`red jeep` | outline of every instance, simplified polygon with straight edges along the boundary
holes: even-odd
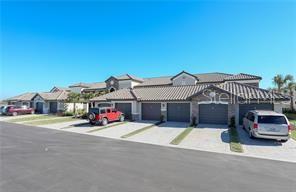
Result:
[[[5,114],[8,115],[16,116],[22,114],[34,114],[35,110],[33,108],[29,108],[26,106],[18,107],[20,106],[8,106],[6,109]]]
[[[100,108],[92,108],[89,110],[88,117],[90,124],[95,125],[100,124],[104,126],[108,124],[108,122],[117,121],[124,121],[125,118],[123,113],[114,108],[110,107],[104,107]]]

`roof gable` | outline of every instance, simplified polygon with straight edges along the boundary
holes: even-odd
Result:
[[[194,75],[187,72],[183,70],[184,71],[182,71],[176,75],[170,78],[172,79],[169,80],[173,80],[179,76],[183,74],[186,74],[194,78],[198,81],[199,80],[198,77],[194,76]]]

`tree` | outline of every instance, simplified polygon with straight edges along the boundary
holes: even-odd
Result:
[[[85,102],[89,102],[89,100],[95,97],[95,94],[93,93],[83,93],[81,96],[84,101]]]
[[[95,97],[96,97],[109,93],[106,91],[100,91],[95,93]]]
[[[279,93],[284,91],[285,89],[285,87],[289,81],[293,81],[293,76],[291,75],[286,75],[284,78],[283,75],[277,74],[279,75],[276,75],[273,79],[273,83],[277,88],[277,92],[279,92]]]
[[[292,81],[288,82],[286,87],[285,88],[289,94],[289,95],[291,98],[290,104],[291,110],[294,112],[295,111],[293,103],[294,103],[294,99],[296,99],[292,96],[294,96],[294,91],[296,91],[296,84],[295,82],[291,80]]]
[[[69,103],[73,103],[73,113],[76,114],[76,103],[79,103],[81,99],[81,94],[79,93],[70,92],[67,97],[66,101]]]
[[[293,97],[294,95],[294,91],[296,91],[296,82],[294,81],[294,77],[291,75],[286,75],[285,77],[282,75],[277,75],[273,78],[273,82],[276,86],[276,91],[280,93],[284,93],[289,95],[291,98],[290,103],[290,107],[292,111],[295,111],[293,103],[294,103],[295,98]]]

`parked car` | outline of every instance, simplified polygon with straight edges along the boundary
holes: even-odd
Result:
[[[18,116],[16,115],[30,114],[34,114],[35,112],[36,111],[32,108],[28,108],[27,106],[20,106],[22,107],[11,105],[13,106],[7,106],[5,110],[5,114],[7,115]]]
[[[3,105],[5,106],[1,106],[0,111],[1,109],[1,115],[6,115],[6,111],[7,107],[14,106],[12,105]]]
[[[0,109],[0,115],[3,115],[3,110],[5,107],[6,106],[1,106]]]
[[[284,114],[273,112],[275,111],[256,110],[252,110],[254,111],[249,111],[246,115],[243,120],[243,128],[249,133],[249,137],[252,138],[256,137],[254,138],[274,139],[279,140],[285,142],[289,139],[289,134],[292,128],[292,127],[287,118]]]
[[[123,113],[114,108],[110,107],[104,107],[100,108],[91,108],[89,111],[88,116],[89,122],[93,125],[101,124],[102,126],[106,125],[110,122],[115,121],[124,121],[125,118]]]

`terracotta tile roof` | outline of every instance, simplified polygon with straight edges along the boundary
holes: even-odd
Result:
[[[235,82],[226,82],[221,84],[220,84],[216,87],[218,87],[226,91],[241,97],[245,99],[257,100],[268,100],[272,99],[287,100],[291,99],[288,96],[282,94],[259,88],[249,85],[239,83]]]
[[[45,100],[56,100],[61,101],[66,100],[69,93],[70,92],[65,91],[61,90],[63,91],[49,92],[45,92],[37,93]]]
[[[204,89],[210,85],[204,84],[200,84],[202,85],[181,86],[169,86],[149,87],[135,88],[134,91],[135,95],[137,96],[140,101],[171,101],[176,100],[180,101],[182,100],[186,100],[192,95]]]
[[[123,75],[115,77],[116,79],[121,80],[133,80],[141,82],[145,81],[143,79],[132,75],[126,74],[124,75]]]
[[[198,84],[203,83],[221,83],[226,81],[239,80],[260,80],[261,78],[262,77],[242,73],[234,75],[230,74],[215,72],[213,73],[193,74],[191,75],[195,77],[199,80],[197,82]],[[132,79],[137,81],[141,83],[136,87],[152,86],[155,86],[172,85],[172,81],[171,79],[176,76],[167,76],[159,77],[145,78],[141,78],[131,75],[127,74],[115,77],[116,79],[121,80],[127,80]],[[68,86],[71,87],[83,87],[87,89],[102,89],[106,88],[106,83],[104,82],[99,82],[95,83],[78,83]]]
[[[256,79],[260,80],[262,79],[261,77],[253,75],[241,73],[235,75],[231,75],[231,76],[225,78],[225,80],[258,80]]]
[[[26,93],[19,95],[6,99],[6,100],[11,101],[29,101],[33,99],[33,97],[38,93],[34,93],[28,92],[30,93]]]
[[[134,100],[136,99],[132,92],[131,93],[131,89],[121,89],[110,93],[108,93],[104,95],[102,95],[98,97],[96,97],[92,99],[89,100],[92,101],[98,101],[115,100]]]
[[[248,85],[235,82],[224,82],[226,83],[214,84],[203,84],[187,86],[168,86],[146,87],[139,87],[132,89],[121,89],[117,91],[109,93],[105,95],[91,99],[91,101],[121,100],[127,100],[150,101],[182,101],[189,100],[191,97],[207,88],[211,87],[223,90],[242,99],[259,100],[269,100],[273,99],[284,100],[288,100],[290,97],[277,93],[272,93],[267,90],[255,87]]]

